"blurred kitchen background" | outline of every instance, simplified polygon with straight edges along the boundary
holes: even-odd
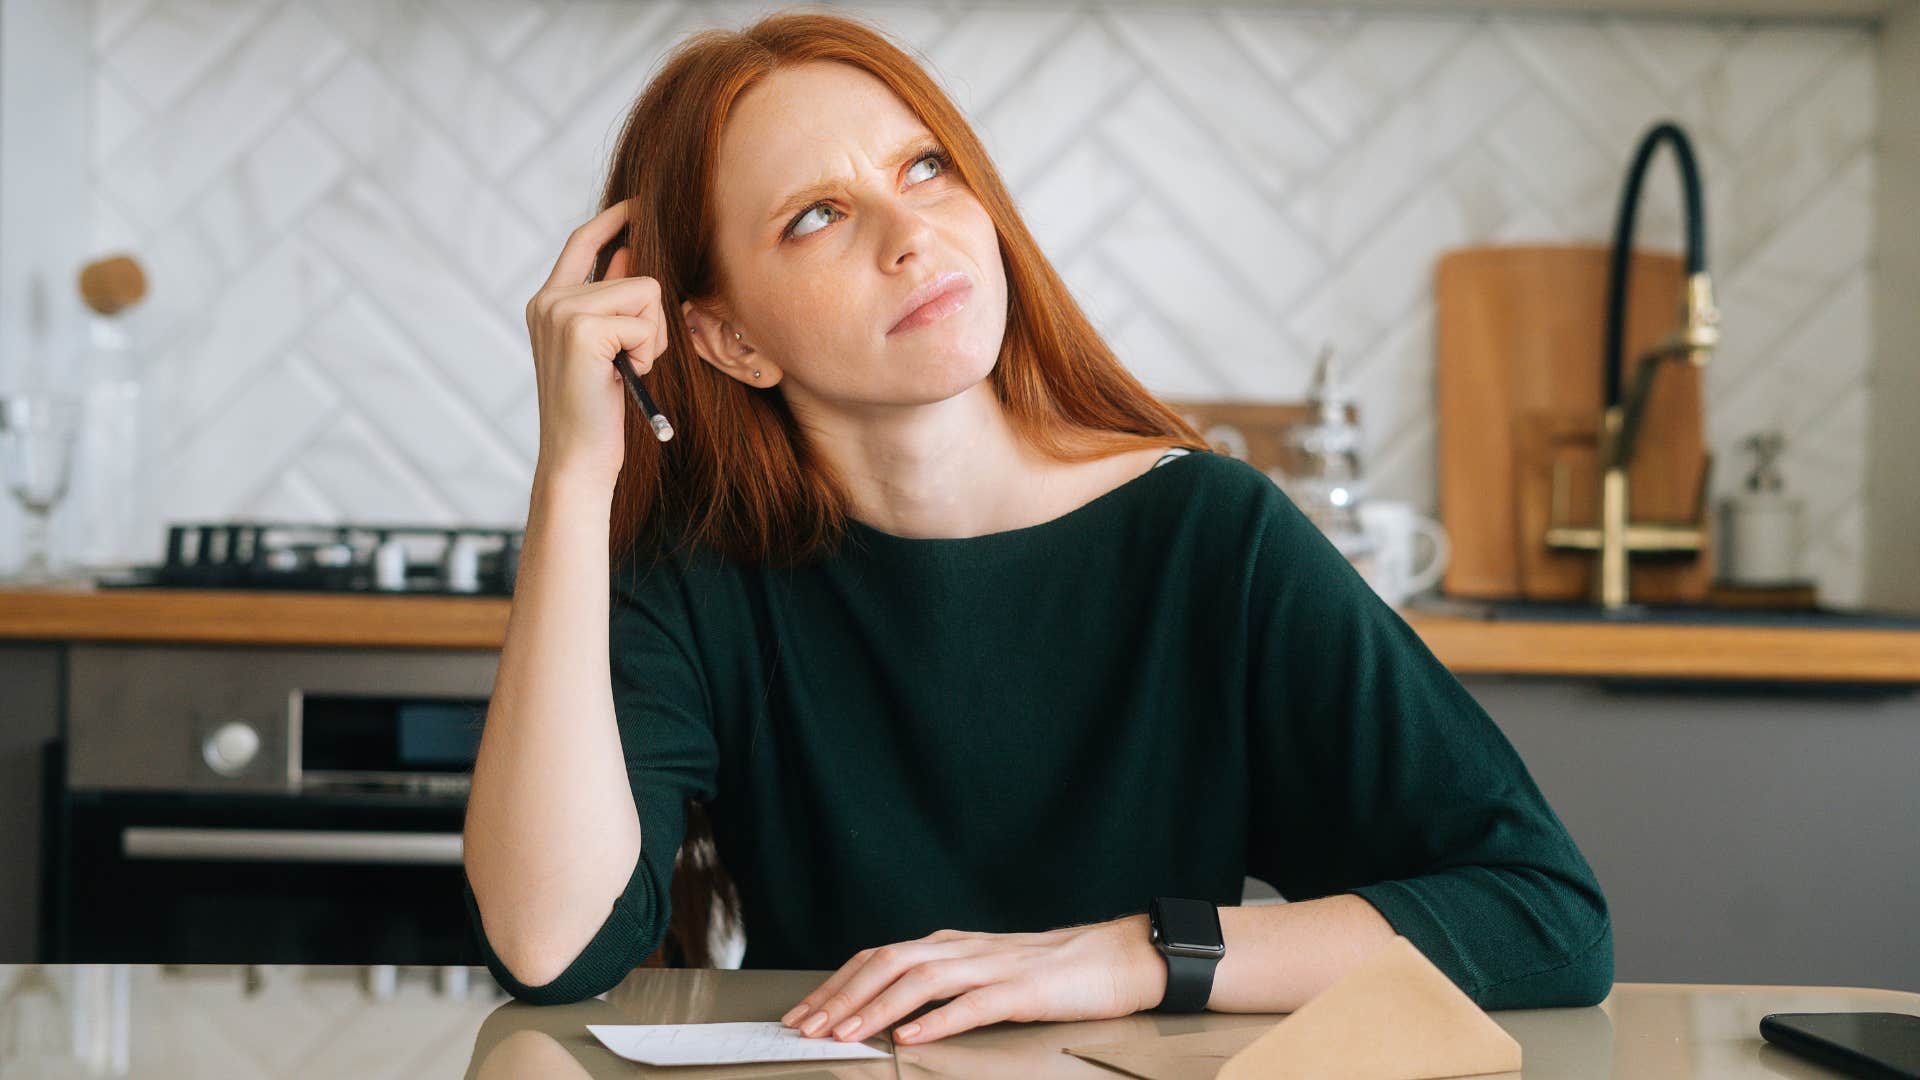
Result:
[[[1403,504],[1385,527],[1412,548],[1423,517],[1448,522],[1452,560],[1427,552],[1394,599],[1510,601],[1491,612],[1407,606],[1408,619],[1512,738],[1608,890],[1621,980],[1920,987],[1920,945],[1908,918],[1920,871],[1912,765],[1920,750],[1920,502],[1908,473],[1920,454],[1920,8],[1907,0],[1488,0],[1484,3],[950,3],[819,4],[865,17],[916,50],[973,121],[1042,245],[1125,363],[1155,392],[1191,407],[1215,446],[1265,464],[1300,460],[1291,435],[1317,430],[1328,461],[1351,433],[1368,504]],[[590,216],[618,124],[666,50],[696,28],[742,26],[777,5],[582,0],[0,0],[0,398],[38,387],[72,390],[115,421],[82,432],[92,443],[50,519],[57,565],[174,564],[184,523],[403,524],[447,531],[443,554],[322,540],[253,567],[317,583],[353,569],[355,591],[475,592],[471,618],[399,596],[324,609],[290,593],[234,605],[210,593],[145,607],[125,590],[0,594],[0,834],[0,865],[39,868],[0,886],[0,960],[354,962],[396,965],[472,959],[463,913],[450,910],[464,769],[491,680],[538,438],[523,310],[571,229]],[[1679,124],[1697,157],[1719,341],[1704,369],[1670,366],[1655,389],[1635,484],[1696,506],[1678,446],[1711,455],[1703,522],[1739,499],[1770,549],[1738,566],[1715,549],[1679,566],[1632,554],[1633,597],[1690,603],[1682,614],[1606,618],[1584,597],[1598,554],[1545,546],[1550,455],[1508,460],[1504,426],[1462,423],[1487,401],[1519,425],[1534,373],[1584,363],[1583,403],[1556,419],[1599,422],[1600,253],[1584,266],[1593,287],[1556,293],[1532,277],[1536,337],[1504,339],[1502,289],[1453,290],[1441,270],[1474,253],[1609,245],[1634,149],[1659,121]],[[1677,266],[1687,230],[1672,146],[1646,171],[1634,244],[1673,287],[1638,305],[1632,354],[1683,324]],[[232,829],[324,830],[338,846],[282,864]],[[0,497],[0,574],[24,560],[22,507]],[[369,860],[438,876],[367,882]],[[1509,379],[1460,367],[1499,345]],[[1573,485],[1562,509],[1593,521],[1593,493]],[[420,834],[402,848],[378,835],[405,815]],[[1732,567],[1759,591],[1715,593]]]
[[[1565,13],[1549,2],[1440,13],[1253,5],[845,4],[919,49],[980,131],[1040,240],[1125,362],[1154,390],[1177,400],[1302,400],[1322,345],[1338,350],[1359,409],[1372,492],[1438,514],[1433,265],[1443,251],[1468,245],[1607,241],[1633,144],[1657,118],[1681,122],[1699,157],[1724,341],[1702,374],[1714,500],[1737,491],[1752,459],[1741,440],[1778,430],[1785,489],[1804,498],[1804,569],[1825,603],[1920,602],[1910,562],[1917,511],[1891,467],[1876,485],[1868,462],[1915,459],[1911,316],[1882,311],[1903,287],[1875,273],[1907,189],[1882,191],[1882,155],[1916,140],[1897,101],[1900,57],[1865,3],[1696,3],[1701,11],[1830,10],[1827,20],[1630,13],[1659,5],[1620,1],[1617,14]],[[142,386],[141,505],[127,547],[145,561],[161,557],[165,519],[403,520],[517,527],[523,518],[538,426],[521,310],[569,229],[588,216],[618,120],[667,46],[700,26],[741,25],[766,6],[720,3],[103,0],[93,3],[7,3],[0,241],[0,388],[83,378],[86,311],[73,284],[80,264],[119,251],[141,260],[151,292],[123,315]],[[1638,243],[1681,248],[1680,192],[1668,157],[1646,182]],[[79,489],[54,512],[54,547],[72,559],[94,538]],[[19,507],[0,500],[0,565],[19,560]]]

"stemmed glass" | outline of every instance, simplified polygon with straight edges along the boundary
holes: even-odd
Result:
[[[20,585],[52,585],[62,580],[52,570],[49,548],[49,521],[53,510],[67,494],[82,410],[78,396],[56,391],[27,391],[0,398],[0,459],[4,459],[7,489],[26,512],[25,558],[21,571],[6,581]]]

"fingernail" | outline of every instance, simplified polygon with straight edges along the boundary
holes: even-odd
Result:
[[[844,1021],[836,1028],[834,1033],[837,1038],[846,1039],[860,1029],[862,1021],[861,1017],[853,1016]]]
[[[815,1012],[802,1024],[801,1029],[803,1033],[811,1036],[819,1032],[824,1026],[827,1020],[826,1012]]]
[[[916,1034],[920,1029],[920,1025],[917,1022],[904,1025],[896,1030],[896,1038],[910,1038]]]
[[[800,1017],[806,1013],[809,1007],[803,1003],[792,1008],[782,1017],[782,1024],[791,1027]]]

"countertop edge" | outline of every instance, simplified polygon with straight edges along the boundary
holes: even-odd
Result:
[[[1920,629],[1487,620],[1403,609],[1400,616],[1454,674],[1920,685]],[[512,599],[498,596],[386,596],[234,590],[15,590],[0,590],[0,640],[198,645],[498,649],[504,638]]]

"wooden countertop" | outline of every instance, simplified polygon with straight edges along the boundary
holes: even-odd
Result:
[[[1649,678],[1734,679],[1817,682],[1920,683],[1920,629],[1778,627],[1745,625],[1624,624],[1576,621],[1496,621],[1404,610],[1404,619],[1456,675],[1483,674]],[[0,590],[0,640],[82,641],[241,645],[498,649],[504,636],[511,601],[497,597],[399,596],[247,591],[129,589]]]
[[[510,605],[508,598],[487,596],[386,596],[365,594],[246,590],[76,588],[52,590],[0,590],[0,639],[22,639],[195,644],[498,649],[503,641]]]

